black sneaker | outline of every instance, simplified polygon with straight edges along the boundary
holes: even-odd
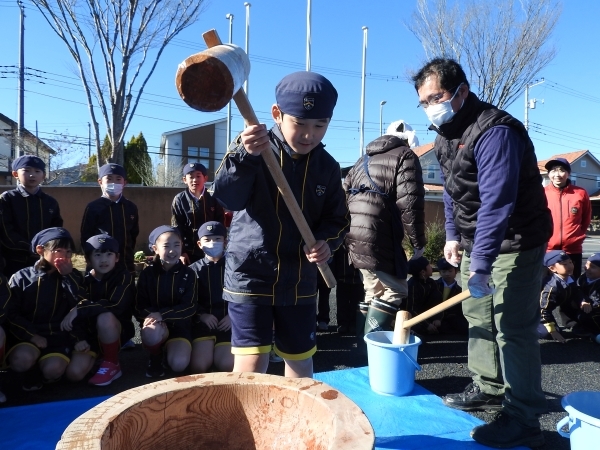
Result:
[[[160,354],[150,356],[147,368],[146,377],[150,378],[154,378],[163,377],[165,373],[163,362],[163,357],[162,353],[158,353]]]
[[[470,434],[475,441],[486,446],[496,448],[510,448],[518,446],[525,446],[534,448],[542,446],[545,440],[540,427],[531,427],[523,425],[514,418],[503,412],[501,412],[488,424],[481,425],[474,428]]]
[[[464,411],[482,410],[491,411],[498,411],[502,410],[502,402],[505,396],[495,396],[486,394],[482,392],[476,383],[470,383],[462,393],[446,395],[443,399],[443,403],[447,406]]]
[[[23,373],[22,380],[22,389],[25,391],[36,391],[42,389],[44,382],[42,374],[38,367],[35,367]]]

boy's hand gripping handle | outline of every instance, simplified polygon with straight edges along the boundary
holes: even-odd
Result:
[[[274,154],[272,151],[263,151],[261,154],[294,220],[306,245],[311,248],[315,245],[316,241],[312,232],[297,202]],[[239,89],[239,91],[232,96],[244,120],[247,125],[259,125],[260,123],[243,89]],[[336,284],[335,278],[328,264],[317,265],[328,287],[333,288]],[[223,44],[222,43],[215,29],[203,33],[203,38],[208,48]]]

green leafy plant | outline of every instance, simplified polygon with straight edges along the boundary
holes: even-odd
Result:
[[[443,257],[443,251],[446,240],[445,230],[443,224],[435,219],[434,221],[428,222],[425,227],[425,233],[427,242],[423,256],[428,259],[432,266],[435,266],[438,259]],[[408,259],[413,255],[412,245],[406,236],[405,237],[402,244]]]
[[[140,263],[146,262],[146,256],[144,252],[143,251],[139,251],[134,254],[134,261]]]

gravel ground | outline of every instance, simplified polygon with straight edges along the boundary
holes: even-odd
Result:
[[[566,415],[560,403],[562,397],[570,392],[586,390],[600,391],[600,345],[579,339],[569,339],[565,345],[550,341],[541,341],[543,388],[547,398],[549,412],[541,417],[541,423],[547,443],[540,449],[549,450],[569,449],[569,441],[556,433],[556,423]],[[145,377],[146,355],[139,344],[139,332],[135,349],[122,352],[121,359],[124,376],[107,387],[96,387],[83,383],[71,383],[64,381],[49,385],[36,392],[25,392],[21,390],[19,380],[11,373],[3,373],[0,377],[9,400],[4,407],[115,394],[124,390],[154,381]],[[420,346],[418,359],[423,369],[415,375],[418,383],[438,396],[462,391],[470,381],[470,374],[467,367],[467,341],[464,337],[446,336],[442,338],[424,338],[424,343]],[[318,333],[318,351],[314,358],[315,372],[320,372],[367,366],[367,358],[357,352],[355,337],[343,336],[336,332],[335,296],[333,291],[330,300],[332,309],[329,331]],[[271,363],[268,372],[272,374],[283,375],[283,363]],[[488,422],[493,415],[485,413],[471,413],[481,419]]]

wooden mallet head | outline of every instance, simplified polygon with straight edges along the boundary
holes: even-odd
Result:
[[[221,44],[192,55],[179,64],[175,80],[177,89],[182,99],[192,108],[205,112],[212,112],[219,111],[231,101],[235,93],[239,91],[250,72],[250,62],[244,50],[234,44]]]

